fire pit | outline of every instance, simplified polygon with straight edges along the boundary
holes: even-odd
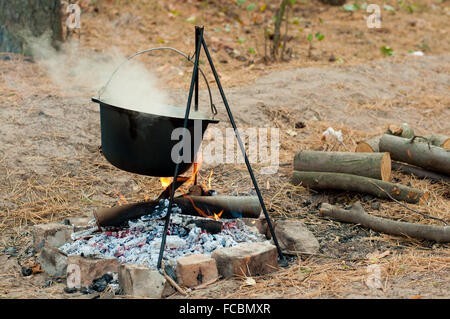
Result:
[[[169,203],[168,199],[161,199],[154,211],[137,219],[128,221],[124,227],[107,227],[100,232],[97,227],[84,231],[72,234],[73,242],[64,245],[59,249],[67,255],[77,255],[100,258],[116,257],[121,264],[131,263],[143,265],[156,269],[164,226],[164,219],[167,214]],[[173,214],[169,226],[166,244],[167,250],[164,256],[164,264],[175,267],[178,258],[192,254],[198,254],[211,255],[216,249],[233,247],[241,243],[266,241],[267,239],[253,227],[249,227],[242,221],[238,219],[224,219],[217,221],[206,217],[183,215],[179,207],[173,205],[172,210]]]
[[[83,235],[74,243],[63,248],[66,253],[111,256],[116,257],[123,262],[138,262],[153,267],[161,268],[165,249],[168,248],[166,261],[174,261],[183,254],[200,251],[208,254],[218,247],[232,247],[240,242],[246,241],[265,240],[251,232],[244,224],[234,221],[221,222],[219,233],[218,223],[202,222],[199,216],[216,219],[220,217],[227,218],[245,217],[245,212],[258,217],[262,209],[281,261],[286,266],[286,261],[281,251],[262,197],[238,131],[203,36],[203,28],[196,27],[195,40],[196,45],[195,60],[173,48],[168,49],[182,54],[194,65],[185,116],[170,117],[133,111],[110,105],[99,99],[92,100],[100,105],[101,113],[102,146],[106,158],[118,168],[140,174],[154,176],[166,177],[173,172],[172,181],[158,199],[148,202],[133,204],[111,210],[96,212],[97,225],[100,230],[105,227],[119,227],[129,223],[118,232],[108,231],[98,234]],[[191,166],[198,148],[195,142],[186,141],[187,137],[182,137],[182,142],[191,149],[191,158],[189,162],[182,160],[182,154],[178,151],[178,159],[174,159],[172,154],[174,142],[170,139],[172,131],[183,124],[184,131],[192,129],[191,105],[193,96],[195,100],[195,112],[198,108],[199,70],[206,79],[199,66],[201,48],[203,47],[233,128],[256,192],[259,205],[253,205],[240,199],[236,203],[230,200],[212,196],[187,196],[175,197],[175,191],[187,179],[178,177]],[[202,117],[201,137],[209,124],[218,122],[212,118]],[[188,223],[181,214],[197,215],[194,223]],[[211,92],[206,81],[210,95],[211,109],[213,116],[218,112],[212,102]],[[204,232],[206,225],[217,228],[212,232]],[[157,48],[139,52],[131,56],[127,60],[137,55],[157,49]],[[196,183],[196,168],[194,164],[194,186]],[[157,261],[155,251],[159,249],[159,253]],[[171,219],[171,213],[177,214]]]

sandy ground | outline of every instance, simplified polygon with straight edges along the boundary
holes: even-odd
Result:
[[[275,127],[280,129],[280,168],[275,175],[261,175],[256,164],[255,172],[267,206],[273,218],[293,218],[302,220],[318,239],[321,247],[319,256],[293,256],[289,266],[270,275],[255,277],[256,285],[247,286],[243,278],[222,280],[204,289],[189,292],[189,298],[450,298],[450,246],[378,233],[359,227],[321,218],[316,213],[321,201],[347,206],[359,199],[370,214],[403,221],[440,225],[437,221],[423,218],[387,200],[378,200],[361,194],[332,192],[315,193],[290,184],[293,154],[300,149],[330,150],[331,146],[320,138],[328,126],[343,132],[345,146],[336,149],[352,151],[359,140],[382,133],[388,123],[398,124],[406,122],[415,128],[416,134],[450,134],[450,56],[448,4],[430,0],[419,1],[410,13],[411,2],[386,1],[397,11],[383,13],[383,28],[367,29],[363,18],[365,11],[346,12],[339,7],[329,7],[315,2],[299,1],[290,16],[288,48],[292,50],[287,62],[267,64],[262,63],[264,52],[263,29],[271,23],[272,4],[263,12],[250,14],[226,1],[215,2],[154,0],[150,1],[99,1],[92,5],[83,4],[81,43],[72,38],[82,49],[106,56],[115,49],[125,56],[140,50],[165,45],[192,52],[193,40],[193,23],[187,20],[195,15],[197,24],[205,25],[208,42],[238,127]],[[29,58],[0,54],[0,294],[0,298],[72,298],[78,295],[63,294],[64,279],[50,278],[44,273],[23,278],[20,265],[32,265],[36,259],[26,254],[31,242],[30,229],[31,225],[76,216],[91,216],[95,209],[116,205],[120,193],[130,202],[156,196],[162,191],[158,178],[135,175],[118,170],[107,162],[100,152],[99,107],[89,100],[97,91],[85,83],[67,82],[61,87],[50,78],[42,64]],[[142,62],[156,71],[177,105],[185,105],[190,73],[174,56],[156,55],[142,58]],[[212,187],[222,194],[253,193],[245,165],[205,165],[200,168],[201,181],[214,169]],[[393,181],[430,191],[430,204],[410,207],[450,221],[450,196],[448,184],[428,182],[393,172]],[[370,289],[366,284],[368,265],[380,265],[382,289]],[[220,128],[230,127],[217,89],[213,88],[213,97],[219,111]],[[307,57],[308,46],[307,33],[325,33],[325,40],[314,43],[311,57]],[[395,56],[386,57],[379,51],[382,45],[393,47]],[[208,111],[206,92],[201,91],[201,109]],[[422,57],[407,56],[409,50],[420,50],[426,54]],[[62,73],[70,69],[62,60],[56,69]],[[19,250],[10,256],[2,250],[12,247]],[[387,252],[391,253],[378,259],[367,255]],[[371,209],[371,203],[380,202],[380,210]],[[256,54],[249,54],[249,48],[255,48]],[[184,297],[176,293],[172,298]]]
[[[219,290],[221,296],[266,297],[345,297],[406,298],[420,295],[424,297],[449,297],[449,270],[448,263],[437,271],[399,273],[393,276],[388,269],[402,256],[425,258],[432,267],[435,257],[437,265],[449,260],[449,246],[390,237],[354,226],[327,221],[310,220],[314,210],[303,205],[305,200],[312,199],[313,205],[335,198],[340,202],[338,194],[325,195],[281,189],[290,200],[279,210],[275,198],[278,193],[270,185],[288,184],[291,168],[290,163],[294,150],[304,148],[322,148],[320,133],[329,125],[338,128],[344,128],[345,142],[350,150],[359,138],[380,133],[386,123],[407,122],[420,129],[420,133],[446,133],[450,130],[449,85],[450,56],[407,57],[399,61],[382,60],[362,66],[344,66],[324,69],[311,67],[273,73],[263,77],[246,87],[226,89],[226,93],[239,127],[256,127],[273,124],[281,129],[281,143],[280,160],[282,164],[278,173],[270,176],[257,174],[263,189],[263,193],[275,217],[291,217],[303,219],[321,242],[321,254],[331,257],[333,272],[345,265],[343,270],[361,272],[359,280],[348,286],[334,282],[335,288],[328,290],[320,287],[321,283],[330,282],[331,278],[325,277],[315,283],[300,283],[270,293],[246,288],[241,280],[235,279],[218,283],[207,289],[192,292],[191,297],[216,297]],[[59,96],[23,90],[21,95],[2,98],[0,110],[0,169],[3,176],[0,198],[4,226],[9,226],[12,219],[16,227],[5,229],[0,243],[2,247],[17,246],[23,254],[17,258],[2,256],[0,293],[5,297],[69,297],[61,294],[63,285],[56,283],[47,288],[41,288],[48,278],[45,274],[22,278],[18,262],[30,262],[23,253],[30,243],[29,226],[25,226],[26,222],[32,223],[69,216],[90,215],[95,208],[115,204],[117,190],[130,200],[141,200],[145,195],[154,196],[160,191],[157,178],[139,176],[120,171],[107,163],[100,153],[100,135],[98,106],[90,102],[88,96]],[[215,167],[213,187],[224,194],[238,190],[243,193],[251,192],[244,167],[224,165]],[[386,285],[383,290],[368,289],[364,284],[365,256],[376,249],[380,251],[391,250],[392,258],[384,264]],[[39,68],[36,64],[16,60],[2,62],[3,76],[13,83],[15,92],[21,90],[20,83]],[[291,271],[305,275],[304,270],[331,264],[328,258],[291,260],[292,266],[272,276],[257,278],[258,284],[266,283]],[[229,126],[222,104],[218,103],[220,126]],[[300,129],[294,128],[297,121],[303,121],[307,127]],[[186,97],[177,90],[172,95],[181,100]],[[449,218],[448,204],[440,217]],[[298,133],[294,138],[285,132],[292,129]],[[210,166],[201,169],[201,174],[208,175]],[[32,79],[45,78],[45,73],[38,73]],[[218,93],[213,92],[217,102]]]

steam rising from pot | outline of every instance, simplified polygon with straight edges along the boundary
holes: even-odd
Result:
[[[81,47],[78,42],[64,43],[58,52],[50,44],[49,36],[45,35],[41,37],[28,40],[33,56],[43,66],[54,83],[64,92],[68,94],[79,94],[97,97],[100,89],[107,83],[115,69],[127,58],[114,48],[109,51],[109,56]],[[166,91],[158,87],[158,80],[154,73],[148,70],[146,66],[136,58],[125,63],[112,78],[110,82],[100,97],[103,102],[116,106],[141,112],[169,116],[184,117],[185,107],[179,107],[171,106],[171,102]],[[202,114],[196,112],[192,109],[190,118],[203,118]]]

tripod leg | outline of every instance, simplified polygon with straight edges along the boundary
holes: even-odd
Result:
[[[194,89],[195,79],[195,75],[198,69],[199,60],[201,45],[203,37],[203,28],[200,28],[199,35],[199,41],[196,50],[194,65],[193,74],[191,82],[185,116],[184,121],[184,130],[186,130],[189,116]],[[165,223],[161,241],[160,251],[158,259],[157,268],[161,269],[162,262],[166,241],[171,212],[175,190],[175,183],[173,183],[170,195],[168,210],[167,214],[165,218]],[[178,176],[179,171],[179,167],[181,156],[179,155],[174,174],[173,181],[176,181]]]
[[[199,78],[198,69],[195,73],[195,88],[194,103],[194,107],[195,111],[198,111],[199,97]],[[195,45],[196,49],[197,47],[201,41],[200,36],[200,32],[203,32],[203,28],[196,26],[195,29]]]
[[[275,244],[277,248],[280,262],[280,265],[284,266],[288,264],[282,252],[280,247],[276,236],[269,216],[265,206],[264,201],[262,196],[252,169],[246,153],[245,148],[242,142],[230,108],[228,103],[217,73],[214,66],[213,62],[208,50],[206,43],[204,39],[202,39],[202,44],[216,81],[230,121],[234,130],[235,134],[246,164],[249,173],[251,178],[262,208],[264,214],[270,231]]]

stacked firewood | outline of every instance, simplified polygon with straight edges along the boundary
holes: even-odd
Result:
[[[429,193],[403,185],[389,182],[391,175],[391,158],[388,152],[367,153],[349,152],[332,152],[310,151],[305,150],[297,152],[294,158],[293,182],[296,186],[300,184],[305,187],[317,190],[331,189],[364,193],[368,193],[381,198],[392,198],[410,203],[417,203],[427,200]]]
[[[392,168],[408,174],[413,174],[418,177],[443,182],[450,182],[450,137],[439,135],[417,136],[409,125],[404,124],[400,126],[389,125],[385,133],[378,137],[362,141],[357,146],[355,152],[341,152],[299,151],[295,154],[294,161],[293,184],[316,190],[332,189],[364,193],[368,193],[381,198],[391,199],[399,203],[404,202],[416,204],[426,202],[430,193],[400,184],[390,182]],[[410,236],[446,242],[450,241],[450,228],[446,226],[438,226],[434,227],[406,223],[392,224],[391,221],[378,218],[370,218],[358,203],[353,210],[343,210],[328,204],[323,204],[320,211],[321,215],[333,217],[343,221],[359,223],[373,229],[394,234],[406,234]],[[438,219],[428,215],[422,214],[434,219]],[[388,227],[384,228],[386,223]],[[448,224],[440,219],[443,223]]]
[[[412,174],[420,178],[427,178],[432,180],[450,182],[450,137],[442,135],[435,135],[419,136],[415,135],[414,130],[405,123],[400,126],[388,125],[386,133],[381,136],[359,142],[356,148],[356,152],[389,152],[391,157],[395,161],[391,164],[393,168],[407,174]]]

